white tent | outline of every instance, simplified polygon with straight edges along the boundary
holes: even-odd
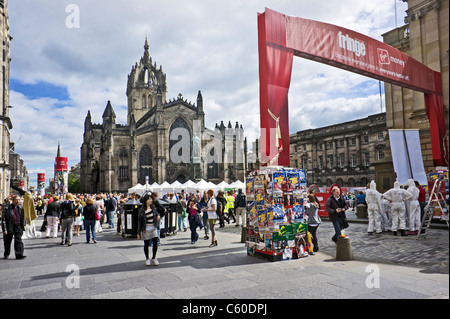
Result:
[[[199,189],[199,190],[203,192],[204,191],[209,189],[212,188],[211,184],[202,179],[197,183],[194,185],[195,190]],[[216,186],[213,183],[214,187]]]
[[[128,188],[128,193],[130,194],[135,192],[136,193],[142,195],[142,193],[143,193],[145,189],[144,186],[139,183],[133,187],[129,189]]]
[[[153,182],[155,183],[151,184],[151,186],[150,186],[153,191],[154,188],[158,188],[160,186],[157,182]]]
[[[177,192],[175,193],[181,192],[182,188],[183,189],[182,187],[183,183],[182,185],[179,181],[175,181],[175,182],[171,184],[171,186],[173,190],[173,192]]]
[[[173,188],[166,180],[165,182],[161,184],[158,188],[158,189],[160,192],[161,193],[160,196],[161,197],[166,194],[172,192],[173,192]]]
[[[222,181],[221,183],[217,184],[215,188],[217,191],[221,190],[225,190],[226,188],[230,188],[230,184],[226,183],[228,182]]]
[[[229,188],[233,188],[237,191],[240,188],[244,191],[246,187],[244,183],[238,180],[239,181],[236,181],[230,184]]]
[[[195,193],[196,189],[195,187],[196,183],[191,180],[188,180],[188,181],[182,184],[180,190],[180,191],[183,190],[186,192],[184,193]]]

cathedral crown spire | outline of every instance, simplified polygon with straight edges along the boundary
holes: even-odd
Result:
[[[144,60],[146,61],[150,59],[149,50],[148,38],[146,34],[145,40],[144,51]]]

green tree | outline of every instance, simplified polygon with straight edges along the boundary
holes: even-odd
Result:
[[[71,193],[79,193],[81,190],[81,186],[80,179],[76,177],[77,176],[73,174],[69,174],[68,179],[68,191]]]

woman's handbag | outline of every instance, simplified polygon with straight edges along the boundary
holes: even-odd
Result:
[[[188,212],[187,214],[186,208],[182,207],[182,213],[181,214],[182,218],[186,218],[188,216]]]
[[[96,211],[95,214],[95,220],[98,221],[99,221],[101,217],[99,211]]]

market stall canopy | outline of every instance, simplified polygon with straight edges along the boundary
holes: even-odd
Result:
[[[182,185],[182,190],[183,188],[186,193],[196,193],[197,188],[196,187],[196,183],[191,180],[189,180],[183,184]]]
[[[230,188],[230,184],[226,183],[228,182],[223,181],[222,182],[216,185],[216,190],[224,190],[228,188]]]
[[[145,190],[144,186],[139,183],[133,187],[128,189],[128,193],[130,194],[133,193],[137,193],[139,194]]]
[[[183,183],[182,185],[179,181],[175,181],[175,182],[171,184],[172,190],[173,192],[177,193],[181,192],[181,191],[183,188]]]
[[[245,190],[246,186],[244,185],[246,184],[242,182],[238,180],[239,181],[236,181],[230,184],[229,188],[233,188],[237,191],[240,187],[240,189]]]

